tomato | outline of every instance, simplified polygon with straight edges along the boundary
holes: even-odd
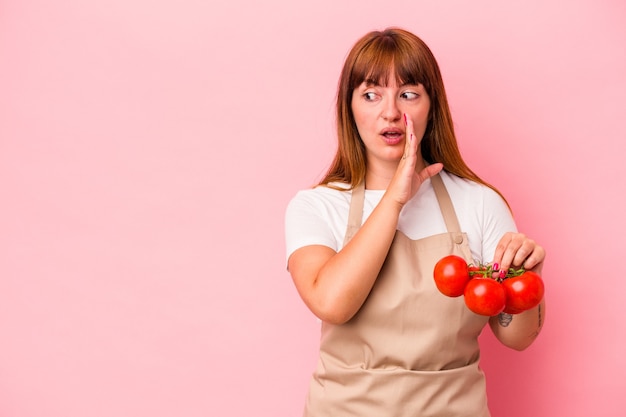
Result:
[[[518,313],[532,308],[539,304],[543,297],[545,289],[543,281],[539,275],[531,271],[525,271],[524,274],[504,280],[502,284],[505,290],[506,296],[506,310],[512,314]]]
[[[449,255],[439,260],[434,268],[434,277],[435,283],[440,292],[449,297],[456,297],[463,295],[467,282],[470,280],[467,262],[461,257],[454,255]]]
[[[467,283],[464,294],[467,307],[472,311],[477,314],[488,316],[494,316],[505,310],[506,294],[503,286],[496,280],[489,278],[473,278]]]
[[[512,306],[505,305],[503,312],[509,314],[519,314],[523,312],[523,310],[518,310],[511,307]]]

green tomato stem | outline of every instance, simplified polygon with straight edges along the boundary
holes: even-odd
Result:
[[[522,275],[526,271],[523,267],[519,269],[509,268],[506,273],[503,277],[493,277],[494,273],[500,273],[500,269],[494,269],[493,265],[488,265],[478,264],[480,265],[475,265],[480,269],[476,271],[470,271],[469,274],[470,278],[477,276],[481,276],[484,278],[490,278],[495,280],[502,283],[506,279]],[[468,266],[475,266],[474,264],[468,264]]]

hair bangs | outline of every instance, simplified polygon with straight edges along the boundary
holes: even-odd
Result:
[[[363,48],[354,63],[350,79],[350,90],[353,90],[364,82],[387,87],[392,74],[398,85],[412,84],[416,85],[421,84],[428,88],[430,83],[427,82],[424,76],[423,66],[420,61],[420,57],[411,52],[412,46],[395,37],[387,35],[375,38]]]

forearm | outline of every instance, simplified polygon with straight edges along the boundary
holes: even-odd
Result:
[[[546,311],[545,298],[535,308],[513,315],[503,313],[490,319],[490,325],[496,337],[505,345],[516,350],[523,350],[530,346],[540,333],[544,323]]]
[[[372,288],[383,264],[395,235],[401,206],[384,196],[359,230],[346,246],[330,259],[325,264],[320,270],[314,282],[314,291],[322,310],[326,312],[330,321],[339,323],[347,321],[359,310]]]

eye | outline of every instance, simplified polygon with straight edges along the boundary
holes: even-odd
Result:
[[[376,94],[373,92],[365,92],[363,95],[364,99],[367,101],[374,101],[376,98]]]
[[[413,100],[418,98],[419,96],[419,94],[414,92],[406,91],[408,92],[403,92],[401,95],[402,98],[409,100]]]

